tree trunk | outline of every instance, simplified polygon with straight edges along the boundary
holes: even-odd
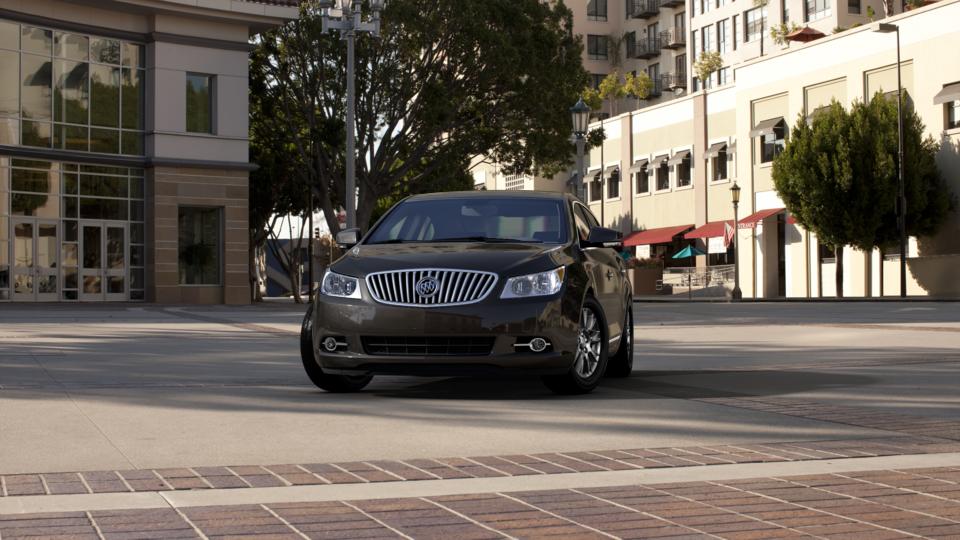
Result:
[[[836,264],[836,298],[843,298],[843,246],[839,246],[834,249]]]
[[[299,257],[295,258],[292,258],[288,274],[290,279],[291,291],[296,304],[303,304],[302,287],[302,272]]]

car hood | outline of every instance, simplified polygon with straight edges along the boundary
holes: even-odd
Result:
[[[394,270],[425,268],[443,268],[494,272],[506,276],[543,271],[570,263],[570,257],[564,245],[548,244],[479,243],[430,243],[418,244],[361,245],[350,250],[332,266],[332,270],[349,276],[362,277],[372,273]]]

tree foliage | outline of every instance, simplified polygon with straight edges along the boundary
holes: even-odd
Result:
[[[694,62],[693,69],[698,78],[703,82],[705,86],[711,75],[723,67],[723,59],[719,52],[715,51],[704,51],[699,55],[698,59]]]
[[[572,12],[562,4],[531,0],[392,0],[382,15],[382,36],[377,39],[362,34],[357,41],[356,68],[358,225],[366,228],[381,202],[422,191],[465,187],[471,155],[486,155],[509,173],[551,171],[568,164],[572,150],[568,109],[588,81],[580,59],[583,43],[572,32]],[[254,135],[276,138],[289,149],[284,156],[288,171],[301,185],[312,186],[332,232],[340,230],[333,210],[345,202],[344,122],[346,102],[345,47],[338,35],[324,34],[315,0],[303,4],[299,19],[260,36],[251,62],[252,91],[265,93],[266,108],[253,118]]]
[[[855,102],[849,112],[836,101],[816,112],[810,123],[801,115],[798,119],[784,150],[775,160],[772,173],[775,186],[787,208],[802,226],[816,234],[820,242],[833,248],[837,256],[837,292],[842,297],[842,248],[849,245],[864,250],[889,245],[898,239],[896,211],[898,132],[896,102],[878,93],[869,103]],[[933,139],[924,136],[924,125],[904,97],[905,187],[907,202],[907,235],[926,236],[933,234],[945,220],[954,202],[934,160],[939,147]]]

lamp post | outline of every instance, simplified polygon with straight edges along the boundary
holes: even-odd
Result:
[[[591,109],[581,97],[576,104],[570,110],[573,127],[573,134],[577,147],[577,181],[585,187],[584,168],[585,141],[588,128]],[[575,186],[575,194],[582,199],[580,196],[580,187]]]
[[[904,136],[902,106],[903,96],[901,73],[901,58],[899,26],[891,23],[879,23],[873,28],[873,32],[884,33],[896,33],[897,65],[897,103],[898,125],[898,187],[897,210],[897,221],[900,244],[900,297],[906,297],[906,258],[907,248],[906,225],[906,205],[904,167]]]
[[[731,294],[731,301],[740,301],[742,298],[742,293],[739,282],[739,256],[738,223],[738,208],[740,199],[741,189],[735,181],[730,190],[734,212],[734,233],[733,237],[734,249],[734,288]]]
[[[355,168],[356,164],[355,135],[355,42],[357,32],[367,32],[374,36],[379,36],[380,28],[380,15],[384,8],[386,0],[368,0],[372,16],[370,21],[363,21],[361,11],[363,0],[319,0],[318,4],[322,14],[322,29],[324,33],[336,30],[347,43],[347,81],[346,142],[346,187],[345,191],[346,205],[346,228],[356,228],[356,189]],[[332,16],[330,10],[337,6],[342,14],[338,17]]]

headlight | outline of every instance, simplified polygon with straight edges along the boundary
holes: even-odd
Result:
[[[321,293],[328,296],[347,298],[361,298],[361,294],[359,285],[359,281],[357,278],[341,275],[328,270],[324,275],[321,286]]]
[[[501,298],[520,298],[551,295],[557,293],[561,289],[565,273],[565,267],[560,267],[556,269],[544,272],[522,276],[515,277],[508,279]]]

